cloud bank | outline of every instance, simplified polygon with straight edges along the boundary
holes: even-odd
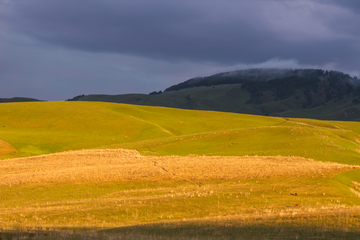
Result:
[[[104,1],[98,0],[0,0],[0,93],[0,97],[25,96],[53,100],[66,99],[78,94],[102,93],[111,94],[134,92],[148,92],[162,89],[192,77],[208,75],[223,71],[257,67],[304,68],[320,68],[339,70],[355,75],[359,74],[360,50],[360,4],[355,1],[295,0],[272,0],[236,1],[226,0],[192,1],[188,0],[172,2],[161,0]]]

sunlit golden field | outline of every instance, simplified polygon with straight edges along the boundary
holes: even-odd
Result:
[[[319,221],[337,229],[343,229],[345,225],[354,232],[360,225],[356,214],[360,211],[357,181],[354,188],[344,188],[331,178],[345,172],[357,171],[360,167],[351,165],[319,162],[299,157],[260,157],[256,156],[244,157],[188,156],[184,157],[174,156],[157,157],[140,155],[136,150],[114,149],[98,149],[96,150],[81,150],[24,158],[2,160],[0,164],[1,195],[0,200],[0,223],[6,229],[16,227],[32,232],[41,225],[41,229],[82,229],[113,228],[148,223],[162,223],[153,225],[154,229],[163,228],[164,221],[170,221],[168,227],[182,228],[194,224],[202,228],[212,224],[214,228],[221,228],[215,235],[235,227],[239,224],[243,227],[259,227],[259,223],[278,228],[288,224],[307,226],[317,229]],[[73,237],[95,236],[106,239],[111,236],[139,237],[139,231],[145,231],[139,226],[135,232],[125,233],[122,229],[104,232],[83,232],[79,235],[67,232],[64,238]],[[59,233],[50,231],[49,237],[60,237]],[[149,232],[149,225],[144,225],[145,230]],[[352,219],[346,224],[344,218]],[[191,228],[190,232],[197,231]]]
[[[91,103],[33,103],[0,105],[0,110],[7,113],[0,117],[0,169],[0,239],[247,239],[307,239],[311,237],[329,239],[358,239],[360,235],[360,124],[353,122],[334,122],[305,119],[287,119],[225,113],[144,107],[119,104]]]
[[[114,149],[82,150],[24,158],[0,161],[0,181],[2,186],[8,186],[33,183],[53,183],[57,182],[70,183],[112,182],[169,181],[184,181],[198,183],[202,181],[244,179],[290,177],[332,177],[342,172],[360,168],[360,166],[354,166],[329,162],[325,163],[299,157],[284,157],[280,156],[270,157],[229,157],[189,156],[185,157],[173,156],[160,157],[142,156],[135,150]]]

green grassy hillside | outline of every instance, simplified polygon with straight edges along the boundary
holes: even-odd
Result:
[[[39,102],[37,103],[6,103],[0,105],[0,139],[8,143],[17,150],[16,156],[25,156],[43,154],[76,149],[106,147],[116,144],[136,142],[152,139],[165,139],[169,137],[203,133],[213,131],[262,126],[269,126],[280,123],[284,119],[276,118],[267,118],[243,115],[200,111],[188,111],[168,108],[150,107],[120,104],[83,102]]]
[[[305,95],[303,90],[297,90],[287,98],[282,99],[276,98],[276,90],[272,90],[264,91],[260,97],[252,96],[249,92],[242,88],[242,84],[227,84],[229,85],[205,86],[190,88],[150,95],[143,94],[105,95],[94,95],[80,96],[75,99],[77,101],[89,101],[110,102],[152,106],[161,106],[174,108],[200,110],[206,110],[252,114],[267,116],[295,117],[320,119],[325,120],[345,120],[360,121],[360,105],[358,99],[358,94],[352,93],[327,101],[312,90]],[[305,103],[311,100],[311,103],[308,107]]]
[[[291,156],[300,156],[322,161],[330,161],[353,164],[360,164],[360,124],[356,122],[347,122],[325,121],[305,119],[288,119],[277,117],[268,117],[240,114],[205,111],[182,110],[170,108],[94,102],[38,102],[36,103],[9,103],[0,105],[0,140],[9,144],[17,151],[7,154],[3,154],[1,158],[36,155],[79,149],[102,148],[122,148],[137,149],[144,154],[153,155],[187,155],[191,154],[229,156],[258,155],[274,156],[278,155]]]

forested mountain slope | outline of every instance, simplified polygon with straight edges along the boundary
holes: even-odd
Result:
[[[360,97],[359,80],[341,72],[309,69],[300,70],[280,69],[249,69],[217,74],[207,77],[194,78],[170,87],[164,91],[154,92],[148,94],[100,95],[81,95],[69,100],[84,101],[94,101],[113,102],[153,106],[161,106],[188,109],[221,111],[254,114],[261,115],[339,120],[360,120]]]

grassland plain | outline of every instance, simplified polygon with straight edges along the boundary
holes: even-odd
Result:
[[[0,129],[1,149],[9,149],[2,152],[0,164],[0,225],[5,229],[0,234],[0,238],[77,239],[167,239],[172,238],[185,239],[296,239],[315,237],[358,239],[360,234],[359,157],[360,125],[356,122],[321,121],[308,119],[290,119],[204,111],[196,111],[107,103],[77,102],[40,102],[36,103],[8,103],[0,105]],[[97,150],[68,151],[93,148]]]
[[[258,228],[266,228],[279,231],[281,226],[290,228],[299,223],[295,219],[301,220],[302,227],[309,228],[311,233],[318,231],[322,237],[320,228],[330,228],[340,236],[355,235],[360,223],[356,214],[359,210],[360,200],[348,187],[333,178],[356,171],[360,166],[320,162],[298,157],[224,157],[168,156],[164,157],[144,156],[133,150],[105,149],[73,151],[33,157],[3,160],[0,164],[1,193],[0,198],[0,226],[10,228],[15,226],[35,229],[40,226],[45,229],[86,229],[110,228],[160,222],[152,226],[155,232],[148,232],[152,225],[142,225],[134,232],[129,227],[127,233],[124,228],[95,233],[104,238],[117,235],[126,237],[142,235],[156,235],[157,228],[165,238],[175,236],[170,234],[169,228],[177,228],[186,230],[182,237],[196,233],[195,226],[201,226],[200,234],[204,237],[231,236],[240,222],[242,227],[248,228],[248,234]],[[44,231],[43,234],[61,234],[58,232]],[[164,221],[174,222],[164,227]],[[279,223],[275,223],[274,217],[278,217]],[[350,176],[346,176],[352,180],[358,180]],[[346,227],[349,232],[342,233]],[[250,222],[255,224],[252,230]],[[85,233],[78,235],[83,238]],[[289,233],[279,233],[284,236]]]

